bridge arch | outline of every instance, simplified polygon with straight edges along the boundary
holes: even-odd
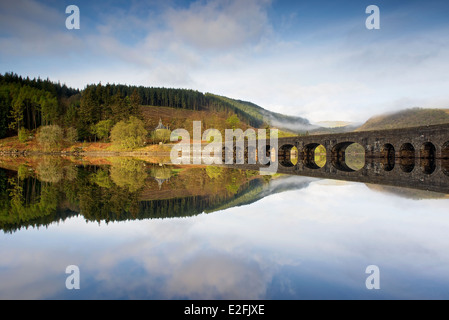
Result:
[[[414,146],[410,143],[405,143],[401,145],[399,154],[400,160],[400,167],[402,171],[406,173],[410,173],[414,170],[415,164],[415,150]]]
[[[421,146],[420,153],[420,159],[421,165],[423,172],[427,174],[431,174],[435,171],[436,167],[436,148],[434,144],[430,142],[426,142]]]
[[[356,142],[350,141],[346,142],[342,142],[337,144],[332,148],[331,155],[331,160],[333,167],[337,169],[338,170],[346,172],[353,172],[357,171],[353,169],[348,166],[346,162],[346,149],[351,145],[355,143]]]
[[[420,153],[420,157],[423,158],[436,158],[436,148],[434,144],[430,142],[426,142],[421,146]]]
[[[325,150],[324,146],[318,143],[311,143],[306,145],[305,145],[303,149],[303,153],[304,157],[303,158],[303,162],[304,166],[310,169],[319,169],[321,168],[325,165],[326,161],[324,158],[324,161],[317,163],[316,158],[316,151],[318,147],[322,146],[322,150],[323,148]]]
[[[383,146],[381,150],[382,164],[383,166],[385,171],[391,171],[394,169],[395,165],[395,149],[393,145],[389,143],[388,143]]]
[[[264,154],[265,159],[259,159],[259,154],[257,155],[259,163],[263,164],[267,164],[276,162],[277,160],[278,154],[277,154],[279,150],[276,150],[276,148],[272,146],[267,144],[265,147],[265,156]]]
[[[281,146],[280,147],[278,153],[278,160],[280,165],[284,167],[294,167],[296,164],[294,160],[297,159],[297,149],[295,145],[291,144],[286,144]]]
[[[400,149],[400,158],[415,158],[415,150],[414,146],[410,143],[403,143]]]

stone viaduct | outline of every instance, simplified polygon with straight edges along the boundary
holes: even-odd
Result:
[[[303,136],[284,138],[279,138],[277,152],[266,139],[267,157],[277,162],[277,173],[294,174],[322,178],[382,184],[405,187],[409,187],[438,192],[449,193],[449,124],[397,129]],[[356,170],[346,164],[346,149],[354,143],[361,145],[365,151],[365,163],[362,169]],[[326,162],[324,166],[319,166],[315,161],[315,149],[322,144],[326,151]],[[255,152],[245,148],[245,159],[255,157]],[[246,167],[255,168],[254,164]],[[293,160],[295,152],[297,160]]]

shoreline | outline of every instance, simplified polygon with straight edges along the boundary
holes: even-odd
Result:
[[[52,156],[71,157],[69,156],[78,157],[139,157],[143,156],[156,157],[170,157],[170,152],[164,151],[80,151],[39,151],[17,150],[0,150],[0,157],[22,157],[45,156]]]
[[[16,137],[7,139],[0,140],[0,157],[31,157],[42,156],[83,157],[118,157],[122,156],[131,157],[133,156],[138,157],[146,156],[155,157],[169,157],[173,144],[154,144],[132,150],[126,150],[118,148],[113,148],[111,143],[95,142],[88,142],[78,143],[68,146],[62,146],[47,150],[43,149],[33,141],[25,143],[18,142]]]

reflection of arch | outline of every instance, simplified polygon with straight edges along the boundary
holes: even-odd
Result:
[[[263,150],[262,146],[259,146],[260,150],[256,150],[256,157],[259,164],[261,164],[266,165],[276,161],[276,150],[269,145],[266,145],[265,148],[265,154],[263,154]],[[259,154],[259,151],[262,151],[262,154]]]
[[[332,148],[332,165],[337,169],[341,171],[348,172],[354,172],[355,170],[349,167],[346,163],[345,155],[346,151],[347,148],[355,142],[344,142],[336,145]]]
[[[307,145],[303,147],[304,158],[303,160],[304,166],[310,169],[317,169],[321,168],[315,163],[314,155],[315,157],[315,149],[320,145],[317,143],[312,143]]]
[[[412,172],[415,166],[415,159],[413,158],[401,158],[400,161],[400,167],[403,172],[408,173]]]
[[[316,149],[321,145],[318,143],[312,143],[305,146],[304,147],[303,152],[304,156],[303,160],[304,166],[310,169],[319,169],[323,166],[321,166],[316,163],[315,153]]]
[[[400,167],[403,172],[408,173],[412,172],[414,170],[415,164],[415,149],[411,143],[405,143],[401,146],[399,155],[400,157]]]
[[[265,154],[266,159],[261,159],[261,161],[265,161],[260,163],[267,164],[275,162],[276,162],[277,158],[277,153],[275,148],[270,146],[271,145],[266,145]]]
[[[279,164],[284,167],[294,167],[295,165],[292,161],[292,149],[296,147],[295,146],[290,144],[285,144],[287,145],[283,145],[279,148],[278,161],[279,159]]]
[[[423,144],[420,151],[420,157],[423,158],[435,158],[436,152],[436,147],[431,142],[427,142]]]
[[[411,143],[405,143],[401,146],[400,151],[400,158],[415,158],[415,149]]]
[[[384,167],[385,171],[390,171],[394,169],[395,163],[395,150],[393,145],[388,143],[384,145],[381,151],[381,156],[383,161],[382,163]]]
[[[270,145],[266,145],[266,157],[269,158],[270,158],[271,154],[271,147]]]
[[[436,160],[436,148],[431,142],[427,142],[422,145],[422,146],[420,150],[420,158],[421,166],[423,170],[423,172],[427,174],[431,174],[435,171],[436,167],[435,158]]]

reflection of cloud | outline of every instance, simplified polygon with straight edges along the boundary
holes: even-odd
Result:
[[[257,262],[245,259],[236,259],[227,254],[210,254],[196,256],[192,259],[186,261],[182,268],[171,277],[166,285],[165,290],[168,296],[188,297],[192,299],[260,299],[265,295],[268,282],[270,278]]]
[[[70,257],[66,252],[57,250],[53,252],[46,250],[49,248],[31,248],[18,250],[9,248],[1,249],[0,272],[0,299],[43,299],[47,297],[54,296],[61,288],[65,288],[65,268],[69,265]],[[61,263],[66,260],[67,264]]]
[[[143,298],[166,299],[182,298],[201,299],[263,299],[274,292],[292,297],[309,297],[306,288],[319,297],[321,291],[327,291],[326,297],[339,298],[342,293],[351,298],[366,294],[364,287],[366,265],[376,264],[381,268],[382,282],[381,295],[397,297],[444,296],[440,289],[448,283],[449,248],[446,236],[449,222],[446,212],[448,200],[418,202],[371,192],[364,184],[324,185],[314,181],[306,188],[271,195],[249,206],[232,208],[222,212],[201,215],[186,219],[176,219],[118,222],[100,226],[94,223],[85,224],[83,218],[74,218],[41,230],[23,230],[11,235],[0,235],[0,298],[27,297],[33,298],[74,297],[64,289],[65,267],[70,264],[79,265],[81,273],[81,289],[79,294],[86,298]],[[309,183],[308,178],[299,177],[289,182]],[[327,292],[328,286],[335,290]]]

